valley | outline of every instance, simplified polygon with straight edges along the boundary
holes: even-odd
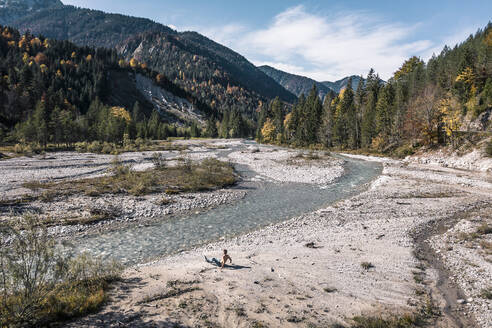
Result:
[[[178,325],[193,327],[209,325],[247,327],[254,325],[295,327],[301,324],[322,327],[378,317],[397,318],[409,314],[413,320],[423,320],[437,327],[487,327],[490,323],[490,301],[480,296],[487,285],[491,273],[489,244],[490,235],[478,233],[471,239],[463,236],[492,225],[491,201],[492,183],[488,174],[416,163],[410,158],[404,161],[356,155],[331,156],[327,153],[284,149],[240,140],[176,141],[182,150],[160,152],[168,168],[178,164],[181,157],[193,161],[211,158],[233,163],[241,177],[237,186],[216,191],[170,195],[156,193],[142,196],[111,194],[97,196],[69,195],[5,207],[5,200],[31,192],[22,185],[34,179],[60,182],[107,175],[115,156],[71,153],[52,153],[49,157],[17,158],[1,161],[2,191],[2,220],[15,220],[15,216],[27,213],[45,218],[108,211],[108,218],[89,224],[52,225],[48,230],[59,238],[70,240],[76,252],[87,252],[107,259],[114,258],[129,265],[110,294],[110,301],[100,312],[67,324],[71,327],[115,326],[122,323],[136,327]],[[119,155],[121,161],[138,171],[154,166],[152,153],[130,153]],[[217,257],[225,247],[234,259],[231,266],[221,269],[206,263],[202,257]],[[169,202],[159,203],[164,196]]]
[[[63,327],[263,328],[267,327],[338,328],[492,328],[492,38],[491,5],[444,1],[391,3],[334,1],[313,3],[277,1],[221,2],[149,0],[136,4],[124,1],[32,0],[0,0],[0,328]]]

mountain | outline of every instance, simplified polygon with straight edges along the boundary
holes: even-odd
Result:
[[[294,94],[299,97],[301,94],[308,95],[313,86],[315,84],[319,92],[320,97],[322,98],[333,89],[332,89],[324,84],[316,81],[312,79],[302,76],[289,73],[279,70],[267,65],[257,67],[260,68],[259,69],[272,78],[286,89]]]
[[[299,97],[301,94],[308,95],[314,83],[319,91],[319,96],[322,98],[331,91],[338,93],[347,86],[349,78],[352,78],[352,87],[355,91],[362,77],[353,75],[334,82],[319,82],[304,76],[297,75],[285,72],[274,68],[270,66],[265,65],[257,67],[259,69],[272,78],[286,89]]]
[[[210,113],[210,109],[189,93],[156,72],[140,66],[127,64],[114,49],[79,47],[67,41],[58,41],[32,35],[21,35],[16,29],[0,26],[0,74],[3,78],[0,87],[0,123],[4,130],[11,129],[31,116],[40,102],[46,105],[45,117],[50,117],[55,109],[68,111],[72,116],[81,118],[88,114],[93,103],[99,101],[108,106],[123,107],[130,110],[139,102],[141,118],[149,118],[154,111],[159,112],[164,121],[171,123],[188,124],[195,121],[202,122]]]
[[[0,0],[0,25],[10,25],[10,23],[22,17],[26,16],[26,12],[31,14],[49,8],[61,7],[64,4],[58,0]]]
[[[333,82],[328,81],[322,82],[321,81],[322,84],[338,93],[338,92],[347,86],[348,82],[349,79],[352,78],[352,90],[356,90],[360,81],[361,81],[361,77],[356,75],[351,75],[353,76],[346,77],[337,81]]]
[[[285,89],[239,54],[195,32],[177,32],[168,27],[147,19],[107,13],[65,5],[56,0],[5,0],[0,8],[0,24],[6,24],[17,28],[22,32],[29,30],[34,34],[58,40],[69,40],[81,46],[116,48],[129,61],[134,58],[144,63],[149,67],[163,74],[176,84],[219,113],[237,108],[250,117],[261,103],[278,96],[284,101],[292,103],[296,100],[296,96]],[[15,11],[16,15],[10,15]]]

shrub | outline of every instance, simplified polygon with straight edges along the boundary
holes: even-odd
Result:
[[[491,140],[486,144],[485,151],[485,152],[487,156],[492,157],[492,140]]]
[[[410,145],[403,145],[394,150],[394,155],[399,158],[404,158],[410,155],[413,155],[415,152],[414,148]]]
[[[88,151],[89,144],[86,142],[79,142],[75,144],[75,150],[78,152],[83,153]]]
[[[366,270],[371,270],[369,269],[374,268],[374,266],[371,262],[362,262],[361,265],[362,268]]]
[[[166,160],[164,156],[160,153],[154,153],[152,156],[152,162],[155,168],[158,169],[164,169],[166,166]]]
[[[487,234],[492,234],[492,226],[487,224],[488,223],[482,223],[477,229],[477,233],[484,235]]]
[[[5,223],[0,229],[0,327],[35,326],[47,326],[54,322],[91,312],[99,308],[106,298],[106,291],[109,283],[120,276],[121,267],[113,263],[108,265],[85,254],[75,257],[57,246],[54,239],[48,235],[46,227],[42,223],[32,217],[26,216],[15,225]]]
[[[111,143],[104,142],[103,146],[102,147],[101,152],[105,154],[111,154],[113,151],[114,150],[113,145],[109,144]]]
[[[14,145],[13,151],[18,154],[20,154],[24,152],[24,149],[22,145],[18,143]]]
[[[94,153],[98,153],[101,152],[103,146],[102,145],[99,141],[94,141],[87,147],[87,151]]]
[[[486,288],[482,290],[480,296],[483,298],[487,299],[492,300],[492,287],[488,288]]]

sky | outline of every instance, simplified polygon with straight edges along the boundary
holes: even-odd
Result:
[[[223,0],[137,0],[61,0],[66,4],[141,17],[146,17],[180,31],[196,31],[238,52],[256,65],[269,65],[288,72],[309,77],[319,81],[334,81],[350,75],[366,75],[371,67],[384,79],[388,79],[406,59],[414,55],[427,61],[434,53],[438,55],[445,45],[453,46],[462,41],[492,20],[492,1],[480,0],[412,0],[358,0],[295,1],[291,0],[249,0],[245,1]]]

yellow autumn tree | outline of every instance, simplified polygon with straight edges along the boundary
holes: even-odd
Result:
[[[456,97],[449,96],[443,99],[442,99],[439,105],[439,108],[442,116],[442,120],[444,124],[444,128],[447,135],[451,140],[454,146],[455,141],[456,133],[459,129],[461,125],[461,113],[460,104]]]
[[[37,38],[33,38],[30,42],[31,46],[41,46],[42,44],[39,38],[35,37]]]
[[[471,85],[474,83],[475,79],[475,75],[471,67],[466,67],[456,78],[455,82],[463,82]]]
[[[90,53],[88,56],[87,54],[86,61],[88,62],[92,61],[92,56]]]
[[[275,134],[275,127],[273,123],[270,118],[267,118],[267,119],[263,126],[261,130],[261,134],[264,142],[269,143],[271,143],[276,140],[275,139],[276,135]]]
[[[124,108],[122,107],[114,106],[111,108],[111,112],[113,116],[118,117],[124,119],[128,124],[131,120],[131,117],[129,112]]]
[[[136,68],[139,64],[138,60],[137,60],[134,58],[133,57],[130,61],[130,65],[132,68]]]
[[[484,43],[489,47],[492,47],[492,30],[490,30],[484,39]]]
[[[23,36],[19,42],[18,45],[19,48],[23,48],[27,50],[28,49],[27,44],[28,46],[28,41],[26,37],[27,36]]]

